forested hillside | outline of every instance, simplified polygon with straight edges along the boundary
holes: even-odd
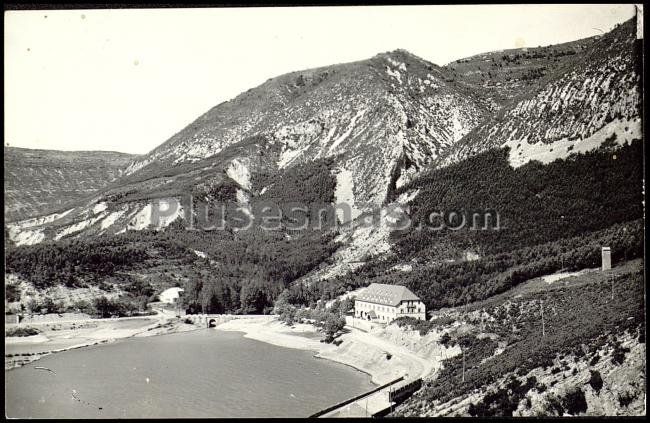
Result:
[[[632,19],[605,35],[555,46],[487,53],[439,67],[403,50],[381,53],[367,60],[295,72],[277,77],[215,107],[147,155],[137,159],[117,182],[53,214],[7,225],[7,270],[39,285],[125,285],[145,280],[157,288],[177,284],[187,287],[187,307],[208,311],[263,312],[287,286],[293,302],[305,304],[375,282],[407,284],[432,309],[465,303],[508,290],[528,278],[560,270],[596,266],[601,245],[611,245],[615,262],[641,256],[643,235],[643,148],[640,129],[639,48]],[[359,220],[344,228],[297,231],[286,216],[275,231],[260,230],[256,206],[272,203],[282,206],[342,203],[358,208],[364,218],[379,206],[398,204],[408,209],[409,228],[394,232],[382,225],[364,229]],[[226,202],[228,213],[240,209],[239,224],[229,219],[221,230],[204,230],[217,220],[215,209]],[[157,222],[151,217],[154,202],[181,203],[172,216]],[[472,229],[474,211],[491,215],[486,230]],[[431,212],[458,213],[452,222],[430,221]],[[256,214],[252,229],[240,230],[252,214]],[[464,227],[452,231],[462,215],[466,220]],[[204,207],[212,210],[200,220]],[[431,230],[442,222],[443,230]]]
[[[306,303],[320,297],[332,297],[353,288],[375,282],[404,284],[423,298],[429,309],[456,305],[485,298],[508,289],[530,278],[565,269],[576,269],[599,266],[601,246],[612,246],[614,262],[640,257],[643,253],[643,196],[641,183],[643,172],[642,143],[638,140],[619,148],[604,147],[592,153],[574,156],[545,165],[534,162],[518,168],[509,167],[507,150],[492,150],[452,166],[433,171],[397,191],[396,195],[411,192],[418,192],[410,203],[412,228],[391,234],[395,252],[391,255],[374,259],[348,275],[314,284],[307,290],[295,288],[295,301]],[[427,225],[427,218],[432,211],[469,211],[491,210],[499,212],[501,228],[496,231],[492,225],[486,230],[471,230],[471,214],[466,226],[458,230],[445,229],[437,231],[428,228],[440,224]]]
[[[227,219],[225,230],[186,230],[186,221],[178,219],[162,231],[146,230],[88,238],[73,238],[12,248],[8,251],[6,265],[7,272],[19,275],[41,289],[55,285],[74,287],[97,285],[107,290],[119,289],[129,291],[131,286],[140,284],[143,277],[154,285],[148,288],[152,291],[174,284],[181,285],[188,291],[185,299],[187,308],[194,311],[217,312],[260,313],[271,307],[275,298],[290,282],[303,275],[330,256],[336,248],[335,234],[329,230],[296,232],[289,236],[286,230],[286,222],[276,230],[264,230],[254,226],[251,230],[236,231]],[[330,204],[333,199],[335,182],[330,169],[331,162],[324,160],[297,166],[280,175],[269,175],[263,179],[263,186],[270,187],[250,205],[253,209],[256,202],[272,203],[280,206],[298,200],[305,204]],[[211,191],[199,200],[206,201],[213,207],[222,202],[232,208],[248,205],[236,202],[235,194],[221,198]],[[241,191],[240,185],[235,184],[236,189]]]

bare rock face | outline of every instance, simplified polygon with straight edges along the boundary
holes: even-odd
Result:
[[[544,77],[531,84],[529,91],[515,98],[495,115],[478,126],[445,154],[438,164],[443,166],[460,161],[475,154],[493,148],[506,146],[511,148],[511,162],[515,167],[531,160],[538,160],[544,163],[576,153],[583,153],[597,147],[606,142],[622,144],[641,137],[641,100],[639,67],[641,46],[635,37],[635,22],[631,20],[619,26],[611,32],[595,40]]]
[[[296,72],[274,78],[211,110],[149,154],[133,162],[126,171],[131,175],[155,162],[173,165],[201,160],[219,153],[226,147],[252,136],[263,136],[280,150],[276,165],[280,169],[318,158],[337,157],[341,167],[353,172],[356,196],[360,202],[382,203],[393,178],[393,183],[411,176],[476,126],[485,117],[485,110],[468,95],[446,81],[446,71],[407,52],[399,50],[378,55],[368,60]]]
[[[535,159],[545,163],[574,154],[586,153],[604,144],[615,146],[640,138],[639,45],[634,36],[634,21],[629,21],[605,35],[558,46],[483,54],[441,68],[403,50],[379,54],[367,60],[295,72],[274,78],[213,108],[151,152],[132,161],[124,171],[124,175],[94,195],[71,202],[38,219],[13,223],[7,227],[9,238],[20,245],[65,237],[110,234],[153,227],[163,227],[171,222],[148,222],[146,215],[153,201],[178,202],[188,194],[211,200],[231,200],[246,204],[269,188],[261,182],[270,175],[282,175],[290,169],[317,160],[330,160],[337,176],[337,199],[352,204],[359,212],[394,201],[390,194],[434,166],[446,166],[492,148],[510,147],[509,160],[514,168]],[[363,247],[354,254],[360,257],[372,252]],[[356,238],[374,239],[372,234],[357,234]],[[482,63],[490,63],[487,75]]]

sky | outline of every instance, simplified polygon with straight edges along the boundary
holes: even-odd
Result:
[[[534,47],[565,42],[600,34],[635,15],[634,5],[569,5],[471,6],[387,6],[256,8],[23,11],[4,12],[5,78],[5,146],[65,150],[103,150],[144,154],[165,141],[212,107],[275,76],[288,72],[369,58],[379,53],[402,48],[438,65],[483,52],[519,47]]]

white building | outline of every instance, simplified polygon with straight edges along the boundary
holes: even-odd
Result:
[[[176,304],[180,296],[184,289],[177,287],[173,287],[165,290],[159,294],[159,300],[164,303],[171,304]]]
[[[367,320],[383,323],[387,323],[399,317],[412,317],[421,320],[426,320],[426,312],[424,303],[411,291],[406,287],[398,285],[381,284],[373,283],[355,298],[355,317]]]

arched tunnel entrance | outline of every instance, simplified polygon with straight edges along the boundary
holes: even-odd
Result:
[[[208,328],[211,328],[216,327],[217,324],[216,319],[209,319],[208,322]]]

